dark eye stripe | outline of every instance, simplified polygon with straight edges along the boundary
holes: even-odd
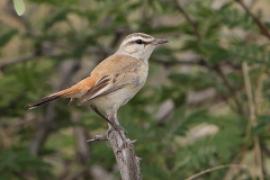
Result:
[[[142,39],[139,39],[134,41],[136,44],[145,44],[145,43]]]
[[[125,43],[126,45],[135,44],[147,45],[151,43],[152,41],[147,40],[147,42],[145,39],[139,38],[137,39],[131,40]]]
[[[146,41],[142,39],[137,39],[132,41],[129,43],[142,44],[146,45],[151,43],[151,41]]]
[[[145,42],[141,39],[135,39],[137,40],[133,40],[126,43],[127,45],[132,44],[145,44]],[[140,41],[140,42],[139,43],[139,41]]]

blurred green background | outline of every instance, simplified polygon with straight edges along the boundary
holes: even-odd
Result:
[[[150,71],[148,80],[142,91],[127,105],[120,110],[120,120],[129,137],[137,140],[135,144],[136,152],[141,159],[141,167],[143,178],[147,180],[181,180],[210,168],[210,172],[203,175],[198,179],[209,180],[223,179],[227,180],[270,179],[270,152],[269,135],[270,127],[269,92],[270,82],[269,76],[270,58],[269,44],[270,36],[270,0],[151,0],[77,0],[24,0],[26,10],[22,16],[16,15],[13,2],[17,1],[17,8],[21,8],[20,0],[0,0],[0,180],[21,179],[75,179],[111,180],[120,178],[112,151],[106,142],[87,144],[87,139],[105,131],[107,127],[105,121],[96,116],[88,107],[81,107],[75,102],[68,104],[68,100],[61,100],[31,111],[26,110],[26,105],[52,92],[62,89],[87,76],[99,61],[114,52],[125,35],[134,32],[144,32],[154,36],[168,38],[171,43],[156,50],[150,60]]]

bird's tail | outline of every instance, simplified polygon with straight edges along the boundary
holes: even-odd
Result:
[[[27,106],[28,109],[33,109],[40,106],[48,103],[54,100],[58,99],[62,97],[71,97],[73,95],[74,91],[73,87],[66,89],[49,95],[45,97],[44,97],[37,101]]]

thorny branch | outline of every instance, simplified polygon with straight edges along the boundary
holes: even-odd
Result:
[[[86,141],[90,143],[98,141],[104,141],[108,140],[111,145],[113,151],[115,155],[116,161],[117,161],[120,173],[123,180],[139,180],[141,179],[139,163],[139,158],[135,155],[133,143],[136,141],[130,141],[123,133],[122,135],[127,143],[126,146],[124,143],[119,133],[113,129],[108,129],[108,136],[106,135],[97,135],[93,138]]]
[[[133,144],[135,142],[133,141],[132,141],[128,138],[126,136],[122,131],[120,132],[114,129],[115,128],[110,128],[108,131],[108,140],[113,150],[118,166],[122,179],[123,180],[141,180],[140,167],[140,162],[139,164],[140,159],[136,156]],[[123,137],[124,139],[121,138]]]
[[[106,136],[105,134],[100,135],[96,135],[91,139],[87,140],[87,142],[92,143],[98,141],[108,141],[114,153],[118,166],[122,179],[123,180],[141,180],[141,178],[139,160],[135,153],[133,143],[136,141],[131,141],[125,134],[123,131],[118,131],[111,127],[108,128]]]

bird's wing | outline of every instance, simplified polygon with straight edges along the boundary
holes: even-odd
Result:
[[[80,99],[82,103],[93,99],[113,92],[123,88],[124,87],[128,85],[133,83],[136,79],[138,74],[138,70],[141,65],[141,62],[129,56],[125,56],[121,55],[123,56],[111,56],[106,62],[106,60],[97,67],[92,73],[92,78],[96,80],[95,81],[94,85],[89,88],[81,97]],[[99,78],[94,78],[94,77],[98,77]]]
[[[97,97],[105,95],[111,93],[120,89],[124,87],[125,85],[125,83],[117,84],[114,82],[115,76],[111,76],[105,75],[97,82],[95,86],[94,86],[85,93],[80,99],[81,102],[83,103],[90,100],[97,98]]]

